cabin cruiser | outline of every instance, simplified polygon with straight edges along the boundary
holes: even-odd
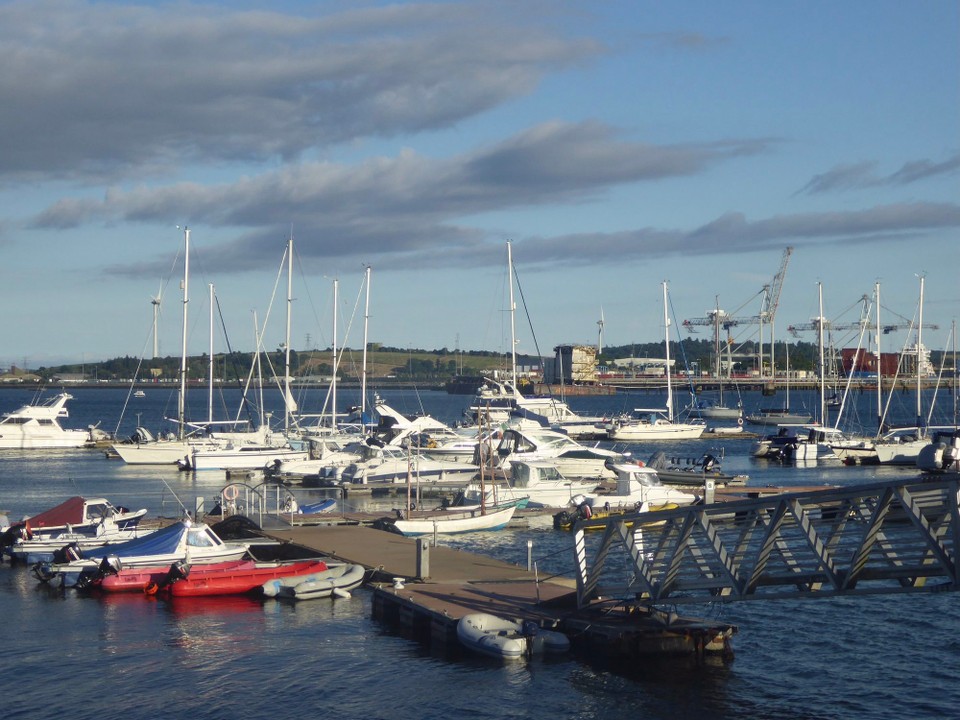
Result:
[[[496,449],[496,461],[500,469],[509,474],[511,465],[514,461],[538,460],[547,461],[554,465],[563,476],[570,478],[597,477],[612,478],[615,473],[606,467],[609,462],[621,459],[624,455],[612,450],[584,445],[559,432],[543,428],[537,424],[525,420],[504,428],[502,437]]]
[[[960,473],[960,430],[954,429],[950,430],[940,430],[934,433],[929,444],[922,448],[918,454],[916,463],[918,468],[925,473],[935,474]]]
[[[594,509],[638,508],[645,505],[651,507],[674,504],[680,506],[693,504],[699,500],[698,496],[663,484],[654,470],[636,462],[615,462],[610,464],[610,469],[616,474],[616,486],[613,492],[596,492],[584,494],[583,500]]]
[[[65,392],[57,395],[42,404],[32,404],[24,405],[14,411],[5,413],[0,421],[0,449],[15,449],[19,450],[32,449],[80,448],[89,444],[91,437],[90,430],[66,429],[59,424],[59,419],[68,417],[66,403],[74,397]]]
[[[515,461],[511,463],[510,487],[516,495],[524,495],[528,497],[528,507],[564,507],[570,504],[572,498],[578,495],[595,492],[601,481],[600,477],[594,478],[568,479],[561,474],[554,464],[548,461]]]

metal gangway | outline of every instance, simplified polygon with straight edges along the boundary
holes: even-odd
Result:
[[[831,597],[903,592],[957,591],[960,535],[960,479],[956,475],[946,478],[936,476],[784,494],[763,498],[723,502],[579,521],[574,530],[578,606],[583,607],[597,598],[618,599],[641,605],[723,602],[764,599]]]

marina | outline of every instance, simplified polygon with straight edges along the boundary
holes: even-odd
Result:
[[[253,692],[265,662],[270,664],[275,683],[309,696],[304,678],[323,677],[362,696],[350,711],[378,716],[383,705],[446,715],[459,708],[459,701],[424,699],[413,686],[478,685],[484,697],[470,696],[483,716],[502,717],[504,702],[526,708],[529,694],[546,694],[565,707],[594,704],[600,716],[613,716],[624,696],[649,715],[667,717],[683,706],[723,717],[742,716],[744,704],[767,717],[828,717],[807,702],[815,684],[820,697],[843,697],[846,676],[886,678],[883,691],[852,701],[855,714],[882,717],[885,698],[919,686],[924,699],[905,703],[918,717],[956,699],[936,678],[959,669],[955,655],[940,656],[933,674],[918,670],[931,644],[939,641],[944,627],[960,627],[954,593],[837,598],[804,603],[781,599],[747,603],[658,604],[642,624],[604,609],[602,619],[577,614],[577,569],[573,554],[574,533],[553,530],[549,513],[528,513],[501,531],[410,539],[366,526],[374,517],[391,514],[405,503],[405,488],[393,486],[384,494],[358,486],[346,490],[288,486],[304,506],[335,496],[335,509],[309,517],[320,524],[265,528],[270,535],[303,544],[334,558],[367,566],[369,582],[346,599],[290,604],[244,597],[203,598],[122,596],[100,598],[44,588],[21,566],[0,568],[0,604],[8,617],[30,633],[16,656],[2,661],[8,673],[23,653],[45,654],[36,643],[74,626],[69,636],[93,643],[106,622],[111,640],[133,677],[117,681],[121,690],[158,661],[170,672],[162,687],[191,687],[222,709],[266,712],[266,701]],[[56,451],[39,459],[19,452],[0,456],[5,486],[3,504],[13,518],[78,492],[148,509],[151,517],[175,517],[183,508],[211,510],[226,485],[257,480],[215,472],[189,473],[172,468],[127,466],[95,450]],[[750,439],[716,437],[684,442],[667,450],[672,460],[715,454],[728,474],[750,476],[746,482],[716,489],[718,499],[773,503],[786,490],[797,492],[902,478],[904,469],[817,463],[789,466],[749,457]],[[571,651],[505,665],[468,649],[456,639],[459,619],[478,612],[533,620],[543,630],[561,628],[571,640]],[[390,402],[403,409],[418,396],[440,420],[455,417],[463,403],[442,393],[394,393]],[[109,390],[79,395],[102,398],[100,405],[78,403],[74,415],[117,411]],[[79,687],[92,690],[99,679],[76,660],[66,664]],[[723,651],[698,653],[727,629],[732,661]],[[779,687],[775,697],[752,680],[762,676]],[[14,710],[39,699],[32,689],[13,703]],[[635,455],[648,460],[655,447],[637,446]],[[360,679],[372,673],[381,678],[373,688]],[[500,684],[512,677],[521,696]],[[401,665],[404,682],[390,674]],[[890,663],[900,669],[890,684]]]

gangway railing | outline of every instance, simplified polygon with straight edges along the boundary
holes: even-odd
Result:
[[[726,602],[761,599],[826,597],[903,592],[957,590],[960,533],[960,479],[924,478],[784,494],[762,499],[740,500],[580,521],[574,528],[578,604],[582,607],[597,598],[623,599],[636,604]]]

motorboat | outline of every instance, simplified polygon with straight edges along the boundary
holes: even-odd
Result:
[[[169,594],[174,597],[192,597],[218,595],[243,594],[260,590],[264,582],[282,577],[286,578],[297,577],[306,578],[327,571],[328,567],[324,560],[309,560],[270,562],[241,561],[234,567],[225,567],[221,564],[187,566],[183,577],[177,577],[169,584]]]
[[[175,597],[189,597],[245,594],[259,589],[263,582],[274,578],[308,574],[327,569],[324,560],[314,559],[287,561],[261,561],[242,559],[223,562],[193,565],[180,560],[168,565],[123,568],[105,575],[92,583],[92,587],[111,593],[126,592],[143,592],[149,594],[166,593]]]
[[[791,424],[779,426],[776,432],[757,438],[752,445],[750,452],[751,456],[759,458],[779,459],[784,447],[797,441],[800,432],[804,426]]]
[[[935,432],[928,443],[918,454],[916,464],[919,469],[925,473],[934,474],[960,473],[960,430],[954,429],[952,430],[943,430]]]
[[[224,542],[208,525],[185,520],[173,523],[154,532],[123,543],[113,544],[85,551],[70,547],[66,548],[50,563],[39,563],[32,569],[39,580],[47,582],[59,577],[63,585],[86,584],[106,574],[113,569],[143,567],[169,566],[180,559],[189,564],[208,564],[241,559],[248,551],[249,544],[242,542]]]
[[[646,504],[652,506],[675,504],[679,506],[689,505],[697,502],[699,498],[695,495],[663,484],[656,471],[641,463],[633,462],[617,462],[610,465],[616,476],[616,485],[612,492],[597,492],[584,494],[583,499],[593,509],[615,509],[621,507],[636,508]]]
[[[414,482],[422,484],[447,483],[467,483],[478,473],[479,467],[473,464],[431,459],[423,455],[414,454],[409,450],[394,446],[379,447],[366,444],[362,449],[360,460],[347,466],[340,475],[341,482],[355,484],[395,484],[407,482],[409,476]]]
[[[799,433],[795,440],[784,445],[781,450],[781,458],[785,461],[798,461],[821,460],[828,459],[835,460],[839,458],[831,445],[835,442],[839,443],[843,437],[843,432],[835,428],[818,425],[801,426],[805,434]]]
[[[561,474],[554,464],[548,461],[516,461],[511,463],[509,483],[514,493],[528,496],[528,505],[534,507],[565,507],[574,496],[597,491],[598,485],[602,482],[601,478],[568,479]]]
[[[349,597],[350,592],[364,582],[366,570],[362,565],[342,563],[314,572],[297,575],[277,577],[262,584],[261,591],[264,596],[282,599],[304,600],[328,597]]]
[[[66,403],[74,397],[64,391],[41,404],[27,404],[11,412],[5,413],[0,421],[0,450],[66,449],[83,447],[89,444],[91,439],[90,430],[66,429],[60,425],[60,419],[69,417]]]
[[[706,453],[698,458],[689,460],[685,463],[677,460],[670,461],[664,451],[656,451],[647,462],[646,466],[656,471],[657,475],[662,482],[669,485],[704,487],[707,480],[712,480],[716,485],[743,484],[748,480],[748,476],[743,474],[731,475],[723,472],[719,459],[710,453]]]
[[[582,415],[572,410],[567,403],[552,397],[524,397],[510,381],[493,378],[488,378],[478,391],[475,406],[471,407],[473,422],[491,425],[508,422],[514,419],[525,419],[535,422],[542,427],[554,429],[576,439],[601,439],[606,435],[602,425],[607,421],[604,417]]]
[[[496,461],[500,469],[509,474],[512,463],[526,460],[547,461],[554,465],[560,474],[567,478],[598,477],[613,478],[613,473],[606,467],[609,462],[621,459],[624,455],[613,450],[585,445],[560,432],[544,428],[528,421],[520,421],[505,428],[496,450]]]
[[[540,627],[538,623],[531,621],[512,620],[487,613],[472,613],[462,617],[457,623],[457,638],[464,647],[484,655],[504,660],[515,660],[545,653],[560,653],[568,651],[570,647],[569,637],[560,632]]]
[[[75,542],[84,550],[113,542],[120,542],[134,538],[143,533],[139,531],[139,522],[147,514],[145,508],[134,511],[115,506],[104,498],[87,498],[75,496],[54,507],[12,525],[0,537],[0,551],[9,555],[13,561],[36,562],[52,559],[53,552]]]

